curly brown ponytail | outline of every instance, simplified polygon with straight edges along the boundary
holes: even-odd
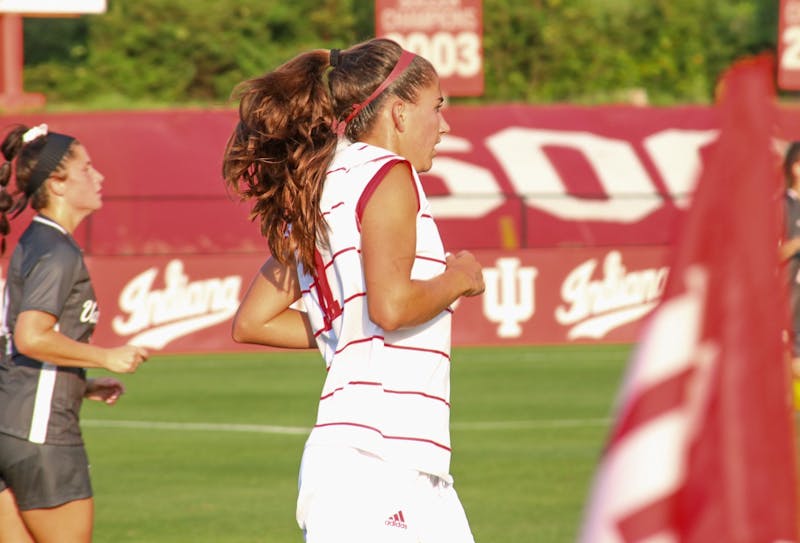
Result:
[[[435,81],[436,74],[431,64],[421,57],[415,57],[406,70],[382,91],[377,91],[403,55],[402,47],[390,40],[372,39],[342,51],[317,50],[304,53],[262,76],[242,83],[234,93],[240,100],[239,113],[240,119],[225,148],[222,172],[226,185],[242,200],[254,200],[249,218],[259,220],[262,234],[266,237],[273,256],[285,265],[298,259],[307,273],[315,274],[314,257],[317,243],[327,243],[326,226],[319,208],[319,204],[327,169],[334,154],[338,139],[333,127],[338,127],[349,140],[356,141],[372,129],[383,99],[390,93],[413,102],[420,89]],[[378,93],[373,100],[366,100],[374,92]]]
[[[314,268],[313,259],[317,232],[324,232],[324,221],[318,208],[327,167],[335,150],[337,139],[332,130],[332,107],[324,76],[329,65],[327,51],[320,50],[302,54],[269,73],[241,84],[236,91],[240,99],[240,120],[226,147],[223,164],[223,176],[227,185],[243,200],[254,200],[250,215],[251,219],[259,218],[262,235],[266,236],[271,251],[275,258],[284,263],[294,262],[296,254],[306,270],[312,272]]]

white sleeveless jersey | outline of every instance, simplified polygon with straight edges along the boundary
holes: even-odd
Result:
[[[360,217],[369,198],[391,167],[407,160],[384,149],[361,143],[355,143],[339,149],[329,169],[321,199],[321,209],[329,227],[329,247],[318,247],[316,267],[318,280],[298,269],[305,305],[328,370],[319,405],[317,421],[308,440],[309,444],[337,444],[355,447],[417,470],[449,479],[450,446],[449,425],[450,400],[449,393],[451,312],[449,308],[424,325],[387,332],[369,319],[361,254]],[[411,273],[412,279],[429,279],[444,272],[446,266],[443,246],[417,173],[411,168],[419,204],[416,220],[416,256]]]

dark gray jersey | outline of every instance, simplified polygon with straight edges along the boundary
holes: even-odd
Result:
[[[43,361],[31,359],[18,352],[13,345],[12,334],[18,315],[23,311],[34,310],[49,313],[57,318],[57,331],[76,341],[88,342],[97,321],[98,314],[95,295],[81,251],[74,239],[58,223],[37,215],[23,234],[10,260],[4,297],[2,325],[6,343],[0,362],[0,431],[32,442],[64,445],[83,443],[78,422],[80,408],[86,385],[86,372],[83,368],[62,367]]]

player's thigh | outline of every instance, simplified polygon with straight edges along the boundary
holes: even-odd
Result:
[[[23,521],[15,501],[13,494],[10,489],[6,488],[0,490],[0,543],[34,543],[34,542]],[[2,481],[0,481],[0,487],[2,487]]]
[[[22,511],[21,515],[28,529],[38,543],[91,543],[94,511],[94,503],[92,497],[69,502],[56,507],[44,509],[34,509]]]
[[[297,514],[298,523],[304,532],[307,543],[376,543],[415,543],[417,539],[405,523],[400,520],[409,506],[407,499],[412,482],[411,476],[404,481],[382,460],[366,453],[347,448],[308,447],[304,454]]]
[[[18,507],[21,511],[54,508],[73,501],[92,497],[92,492],[88,462],[85,449],[82,445],[67,446],[40,444],[32,443],[26,440],[0,434],[0,475],[5,485],[12,489]]]
[[[474,538],[464,509],[453,485],[434,477],[423,475],[419,478],[414,498],[414,507],[411,511],[410,520],[414,524],[419,536],[419,543],[437,543],[445,541],[449,543],[474,543]]]

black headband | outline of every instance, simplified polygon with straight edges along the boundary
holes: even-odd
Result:
[[[75,138],[63,134],[50,132],[45,136],[46,141],[39,155],[39,158],[32,172],[26,187],[25,192],[26,196],[30,197],[37,191],[52,172],[56,170],[69,149]]]

